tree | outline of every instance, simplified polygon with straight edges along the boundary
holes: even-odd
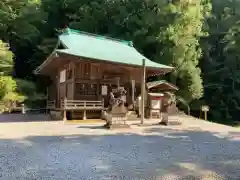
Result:
[[[5,43],[3,43],[0,39],[0,75],[8,75],[12,73],[13,69],[13,54],[9,49],[8,45]]]
[[[231,1],[229,0],[225,1],[221,1],[213,0],[212,3],[213,7],[212,12],[212,16],[207,20],[208,24],[209,32],[209,36],[203,40],[204,54],[203,61],[201,65],[203,72],[205,96],[204,99],[210,107],[210,118],[218,120],[234,119],[238,119],[238,115],[240,108],[240,95],[238,89],[240,86],[239,82],[240,78],[239,65],[239,60],[238,37],[239,27],[238,22],[240,19],[240,2],[237,0]]]
[[[169,60],[173,66],[176,67],[176,71],[171,75],[170,80],[180,88],[179,95],[183,97],[187,102],[191,102],[192,100],[201,98],[203,94],[203,90],[201,74],[201,70],[198,65],[199,65],[199,59],[201,58],[202,52],[199,42],[200,37],[204,35],[203,28],[206,9],[203,8],[203,1],[196,0],[191,2],[187,1],[177,1],[169,6],[169,10],[172,15],[173,13],[173,23],[169,25],[165,32],[161,33],[162,38],[163,48],[159,53],[163,54],[161,58]]]
[[[12,59],[13,55],[11,51],[9,51],[7,44],[0,41],[0,70],[1,74],[0,79],[0,100],[4,101],[4,103],[8,109],[12,109],[10,108],[15,105],[16,102],[21,102],[24,100],[24,96],[16,92],[16,89],[17,85],[15,80],[11,77],[12,69]]]
[[[41,104],[43,100],[45,103],[46,97],[46,96],[38,90],[36,84],[34,82],[21,79],[16,79],[16,82],[17,86],[16,91],[24,95],[25,97],[25,103],[32,106],[36,106],[40,105],[37,103],[40,103]]]
[[[0,38],[9,43],[11,51],[16,55],[14,59],[14,70],[15,68],[14,74],[19,77],[30,78],[31,80],[32,74],[32,69],[29,69],[28,62],[34,52],[39,41],[40,33],[41,28],[45,22],[45,13],[43,12],[40,13],[40,1],[34,0],[22,0],[14,1],[4,0],[0,2]]]

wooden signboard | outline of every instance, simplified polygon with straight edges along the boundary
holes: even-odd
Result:
[[[100,88],[102,88],[101,91],[102,96],[103,95],[107,95],[108,91],[107,93],[108,89],[109,88],[105,85],[104,85]]]
[[[66,70],[62,70],[60,73],[60,83],[62,83],[66,81]]]
[[[209,107],[205,105],[204,104],[201,108],[201,109],[203,112],[207,111],[205,112],[209,111]]]
[[[205,112],[204,113],[204,119],[207,120],[207,113],[209,110],[209,106],[205,105],[204,105],[202,106],[201,107],[201,111]]]
[[[160,99],[158,100],[153,100],[152,98],[151,103],[151,108],[154,109],[160,109],[161,104],[161,100]]]

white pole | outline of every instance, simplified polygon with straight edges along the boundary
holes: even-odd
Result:
[[[22,114],[25,114],[25,107],[23,103],[22,106]]]
[[[145,102],[145,82],[146,72],[145,59],[143,59],[142,62],[142,75],[141,90],[141,124],[145,123],[144,122],[145,114],[144,115],[145,106],[144,108]]]

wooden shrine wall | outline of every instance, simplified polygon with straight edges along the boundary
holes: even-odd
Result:
[[[140,87],[141,77],[141,69],[114,64],[102,63],[86,61],[69,61],[67,64],[63,64],[59,69],[58,74],[56,79],[56,83],[52,89],[56,88],[57,99],[58,103],[67,96],[67,99],[78,100],[102,100],[101,89],[102,85],[108,85],[108,92],[117,87],[117,78],[120,78],[119,85],[124,87],[127,91],[127,101],[131,103],[132,97],[132,85],[131,87],[132,80],[135,80],[135,97],[140,94],[141,85]],[[66,71],[66,76],[64,82],[60,82],[60,72],[65,69]],[[50,97],[54,99],[53,95]]]
[[[119,77],[119,85],[127,90],[127,96],[126,98],[129,103],[132,99],[132,79],[134,79],[136,84],[135,87],[136,88],[135,93],[135,97],[140,94],[141,70],[142,69],[132,68],[125,66],[113,64],[99,63],[80,62],[75,65],[75,78],[74,97],[75,99],[90,100],[101,100],[102,98],[101,93],[101,89],[102,85],[107,85],[108,92],[113,91],[111,90],[117,88],[118,80]]]

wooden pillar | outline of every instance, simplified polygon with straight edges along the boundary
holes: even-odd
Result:
[[[116,80],[118,90],[120,86],[120,77],[117,77]]]
[[[66,121],[67,119],[66,108],[66,104],[67,98],[65,96],[63,104],[63,121]]]
[[[46,90],[46,94],[47,98],[46,103],[46,115],[48,112],[48,108],[49,94],[49,88],[47,86]]]
[[[84,106],[83,115],[83,120],[86,120],[87,119],[86,114],[86,102],[84,102]]]
[[[86,120],[87,119],[86,114],[86,110],[84,108],[83,115],[83,120]]]
[[[131,85],[132,89],[132,99],[133,109],[134,107],[135,103],[134,105],[135,97],[135,80],[132,80],[132,85],[131,83],[132,87]]]
[[[204,118],[206,122],[207,120],[207,111],[204,111]]]
[[[76,66],[76,63],[74,62],[71,64],[72,68],[71,66],[72,70],[72,100],[75,100],[75,78],[76,80],[75,74],[76,68],[75,70]]]
[[[58,69],[56,79],[56,87],[55,85],[56,89],[57,92],[55,93],[57,94],[56,98],[56,102],[57,106],[56,107],[60,108],[61,104],[60,91],[60,72]]]
[[[141,124],[145,123],[144,122],[145,114],[144,109],[145,111],[145,89],[146,91],[145,86],[146,72],[145,59],[143,59],[142,62],[142,74],[141,89]]]

